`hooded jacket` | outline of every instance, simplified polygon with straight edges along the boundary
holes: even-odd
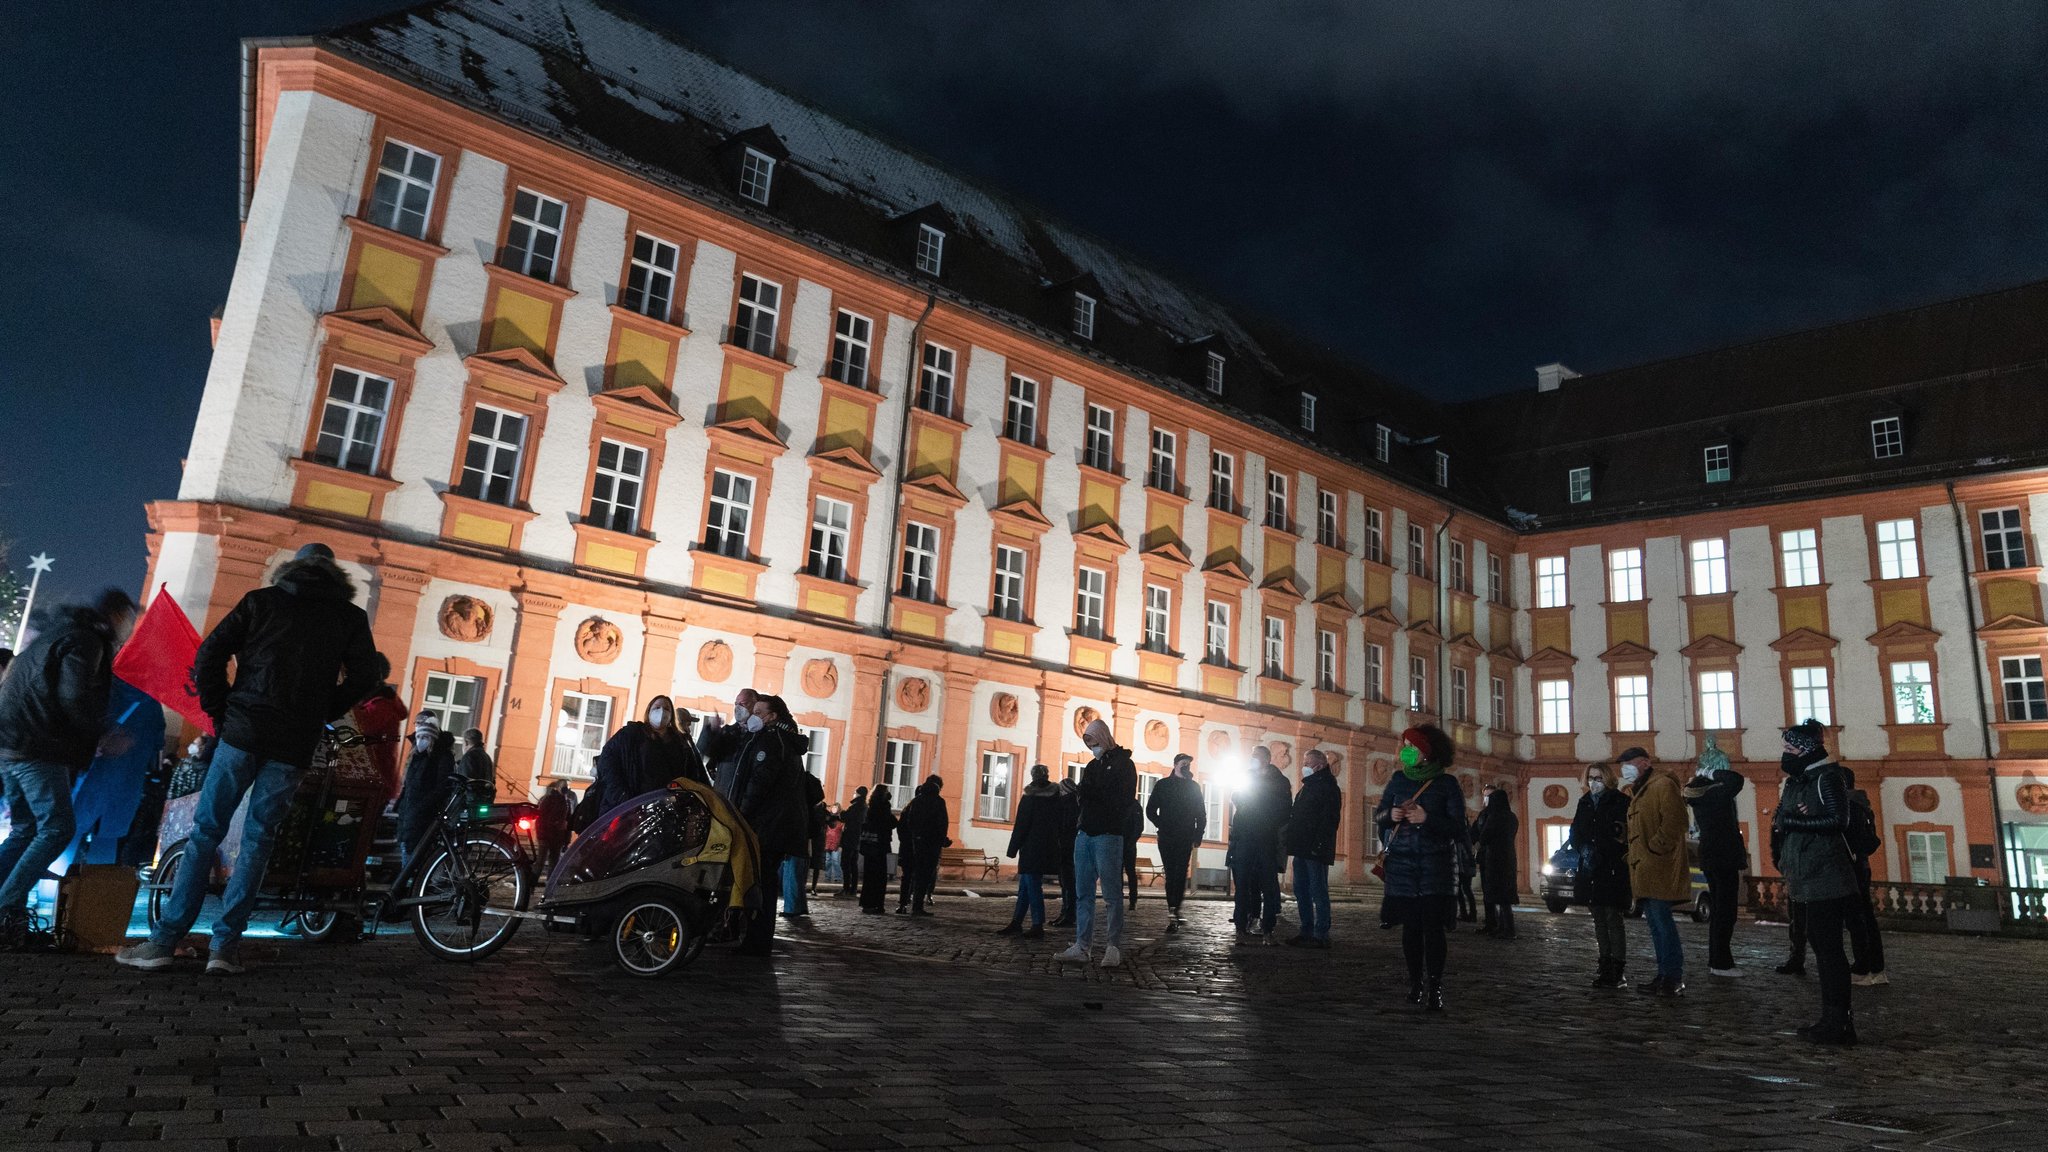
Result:
[[[930,783],[918,785],[910,802],[901,813],[897,828],[902,854],[913,857],[936,858],[950,840],[947,834],[950,827],[949,809],[941,792]]]
[[[840,843],[842,851],[849,850],[857,851],[859,841],[863,831],[867,812],[867,800],[863,797],[857,797],[842,810],[840,818],[841,828]]]
[[[1006,855],[1016,859],[1019,873],[1029,875],[1057,874],[1060,870],[1061,858],[1059,822],[1060,800],[1058,787],[1049,782],[1027,784],[1020,800]]]
[[[1154,826],[1161,841],[1197,844],[1206,834],[1206,807],[1204,794],[1199,782],[1176,774],[1168,776],[1153,786],[1146,808],[1146,814]]]
[[[351,601],[356,589],[347,574],[332,560],[316,557],[290,561],[279,570],[271,586],[249,592],[200,644],[192,673],[201,709],[212,718],[223,741],[247,752],[300,767],[308,764],[325,725],[341,716],[376,687],[381,669],[365,612]],[[229,660],[237,665],[233,681],[228,680]]]
[[[92,761],[100,736],[106,728],[114,644],[111,624],[100,612],[84,606],[65,606],[54,612],[51,622],[24,651],[18,654],[0,681],[0,759],[41,761],[61,764],[77,773]]]
[[[766,725],[758,732],[748,734],[737,759],[733,794],[740,812],[757,835],[764,859],[774,864],[787,856],[808,857],[809,803],[802,760],[810,745],[807,737],[792,725],[780,721]]]
[[[897,815],[885,800],[876,799],[869,802],[863,815],[861,830],[856,842],[861,855],[869,858],[886,857],[897,822]]]
[[[1125,836],[1129,810],[1136,805],[1137,776],[1130,752],[1122,747],[1114,747],[1090,761],[1079,784],[1079,832],[1091,836]]]
[[[670,782],[681,777],[703,784],[709,783],[696,749],[685,736],[671,740],[657,738],[652,728],[643,721],[629,721],[607,740],[595,760],[593,781],[578,812],[583,823],[635,797],[667,787]]]
[[[1787,765],[1788,778],[1773,823],[1774,836],[1783,835],[1778,859],[1791,901],[1803,903],[1858,895],[1859,887],[1851,852],[1846,839],[1850,801],[1849,790],[1841,767],[1821,754],[1815,763]]]
[[[1287,855],[1311,859],[1327,866],[1334,863],[1342,808],[1342,793],[1332,771],[1326,768],[1306,776],[1293,799],[1291,813],[1283,835]]]
[[[1627,820],[1629,880],[1635,898],[1682,902],[1692,899],[1691,873],[1686,850],[1687,819],[1677,780],[1667,772],[1652,769],[1627,790],[1630,798]]]
[[[1512,900],[1519,888],[1519,871],[1516,850],[1516,837],[1519,831],[1519,821],[1504,794],[1496,792],[1503,799],[1483,805],[1472,825],[1472,834],[1481,886],[1489,903],[1496,904]]]
[[[1696,775],[1683,790],[1683,799],[1691,811],[1699,836],[1699,858],[1701,868],[1706,871],[1738,871],[1748,868],[1748,855],[1741,834],[1736,806],[1737,798],[1746,784],[1744,776],[1724,766],[1705,775]]]

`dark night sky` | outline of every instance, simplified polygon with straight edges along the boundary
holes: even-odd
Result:
[[[1457,397],[1532,385],[1531,365],[1555,359],[1592,371],[2048,276],[2048,6],[2035,3],[1307,3],[1230,0],[1172,3],[641,3],[629,4],[728,60],[1029,200],[1222,296],[1279,316],[1426,392]],[[56,592],[141,582],[145,500],[172,496],[208,362],[207,317],[225,296],[236,247],[237,37],[305,32],[392,8],[388,1],[157,4],[23,5],[0,54],[0,494],[0,535],[13,540],[13,566],[38,549],[58,556]]]

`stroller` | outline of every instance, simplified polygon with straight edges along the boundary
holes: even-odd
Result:
[[[608,939],[615,962],[629,975],[658,977],[693,962],[716,930],[745,918],[747,895],[755,887],[758,846],[753,832],[735,810],[710,787],[679,779],[662,791],[643,794],[599,816],[563,855],[550,878],[539,909],[549,929]]]

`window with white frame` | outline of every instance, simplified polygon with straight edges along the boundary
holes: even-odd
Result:
[[[1569,734],[1572,730],[1571,682],[1565,679],[1552,679],[1537,681],[1538,717],[1538,733],[1548,735]]]
[[[1414,711],[1427,712],[1429,671],[1426,659],[1420,656],[1411,656],[1410,663],[1409,708]]]
[[[1453,538],[1447,543],[1447,583],[1450,588],[1460,591],[1468,591],[1466,580],[1465,545],[1463,541]]]
[[[775,159],[756,149],[749,147],[744,150],[742,158],[739,191],[743,198],[764,205],[769,204]]]
[[[1728,571],[1725,539],[1714,538],[1694,541],[1690,543],[1691,573],[1691,587],[1694,595],[1722,594],[1728,591]]]
[[[919,224],[916,254],[916,267],[919,272],[935,277],[942,274],[945,232],[928,224]]]
[[[1288,532],[1292,530],[1288,506],[1288,476],[1280,471],[1270,471],[1267,476],[1267,505],[1266,526]]]
[[[1870,422],[1872,456],[1876,459],[1887,459],[1899,457],[1903,454],[1902,418],[1894,416],[1875,419]]]
[[[1497,553],[1489,552],[1487,560],[1487,597],[1490,603],[1506,605],[1502,557]]]
[[[1934,688],[1930,661],[1898,661],[1890,665],[1890,677],[1894,707],[1894,722],[1901,725],[1934,723],[1936,719]]]
[[[637,532],[648,456],[644,449],[602,438],[599,443],[593,478],[589,522],[598,527],[629,534]]]
[[[382,149],[368,217],[370,223],[418,239],[425,239],[434,195],[439,159],[436,155],[394,140],[387,140]]]
[[[1209,507],[1235,513],[1234,484],[1235,458],[1228,453],[1212,450],[1211,457]]]
[[[1504,732],[1509,730],[1508,723],[1507,688],[1503,677],[1490,677],[1491,727],[1496,731]]]
[[[1450,466],[1450,459],[1447,453],[1438,450],[1435,455],[1435,480],[1437,485],[1441,487],[1447,487],[1449,482]]]
[[[1451,719],[1463,721],[1470,719],[1470,697],[1469,674],[1467,670],[1461,667],[1453,667],[1451,671]]]
[[[1731,463],[1732,459],[1731,447],[1726,444],[1707,446],[1703,451],[1704,479],[1706,483],[1724,483],[1730,480],[1732,473]]]
[[[992,598],[992,613],[999,618],[1019,623],[1025,619],[1025,585],[1028,554],[1022,549],[1007,545],[999,545],[996,551]]]
[[[1566,558],[1562,556],[1538,557],[1536,564],[1536,596],[1538,608],[1552,608],[1565,607],[1568,603],[1568,595],[1566,575]]]
[[[893,805],[900,810],[914,795],[916,787],[922,783],[921,760],[922,746],[914,740],[887,739],[885,747],[883,782],[890,792]]]
[[[1145,591],[1142,647],[1149,651],[1162,653],[1170,651],[1171,613],[1171,591],[1168,586],[1157,584],[1146,584]]]
[[[1083,463],[1089,467],[1107,472],[1114,470],[1115,413],[1111,408],[1091,403],[1087,407],[1084,441]]]
[[[1613,688],[1615,705],[1614,730],[1618,732],[1644,732],[1650,730],[1650,705],[1649,682],[1647,675],[1623,675],[1614,677]]]
[[[803,763],[806,772],[821,782],[824,780],[829,763],[830,729],[821,727],[806,727],[801,730],[808,739],[808,747],[803,756]]]
[[[1880,578],[1889,580],[1915,578],[1921,574],[1917,546],[1917,531],[1915,521],[1907,519],[1878,522],[1875,527],[1879,564]]]
[[[1006,406],[1004,437],[1021,443],[1036,444],[1037,438],[1038,382],[1026,377],[1015,375],[1010,377]]]
[[[849,550],[852,504],[820,495],[814,501],[806,570],[811,576],[834,581],[845,581],[847,577],[847,559]]]
[[[1313,432],[1316,428],[1318,401],[1316,394],[1303,391],[1300,395],[1300,405],[1299,418],[1301,429]]]
[[[524,416],[479,404],[474,411],[466,444],[463,473],[457,487],[459,495],[499,505],[511,505],[517,496],[527,422]]]
[[[1207,389],[1211,394],[1220,395],[1224,392],[1225,369],[1226,365],[1225,358],[1220,352],[1207,352],[1205,373]]]
[[[1326,547],[1338,549],[1343,548],[1340,527],[1340,501],[1337,493],[1326,489],[1318,489],[1318,543]]]
[[[935,602],[939,552],[939,531],[932,525],[911,521],[906,523],[901,564],[899,591],[904,597],[926,602]]]
[[[1802,587],[1818,585],[1821,581],[1820,558],[1817,540],[1817,531],[1813,529],[1798,529],[1781,532],[1781,555],[1785,587]]]
[[[1792,723],[1798,723],[1811,718],[1824,726],[1833,725],[1831,694],[1829,690],[1829,671],[1827,666],[1795,666],[1789,670],[1792,696]]]
[[[553,281],[567,206],[562,202],[521,187],[515,192],[513,212],[508,229],[504,265],[512,270],[541,281]]]
[[[331,374],[319,430],[311,456],[315,462],[368,475],[377,469],[393,384],[391,380],[347,368],[336,367]]]
[[[1697,677],[1699,701],[1699,723],[1703,730],[1717,731],[1735,729],[1737,725],[1736,695],[1733,670],[1703,671]]]
[[[1373,433],[1373,458],[1382,462],[1388,461],[1390,457],[1392,432],[1390,428],[1383,424],[1376,424]]]
[[[1998,570],[2027,567],[2027,555],[2020,511],[2017,507],[1980,511],[1980,523],[1986,570]]]
[[[1906,838],[1908,881],[1917,884],[1946,883],[1951,865],[1947,833],[1938,831],[1907,831]]]
[[[1378,508],[1368,507],[1365,511],[1365,532],[1364,551],[1366,559],[1379,563],[1385,563],[1384,527],[1382,513]]]
[[[477,714],[482,682],[479,678],[438,672],[428,672],[423,690],[420,716],[434,716],[442,732],[462,733],[471,728],[483,728],[482,720]]]
[[[670,316],[680,250],[675,245],[643,233],[636,233],[622,303],[627,309],[666,322]]]
[[[2038,656],[2001,658],[2001,675],[2006,720],[2010,722],[2048,721],[2048,687],[2044,687],[2042,658]]]
[[[1368,642],[1365,646],[1365,687],[1366,699],[1375,702],[1385,702],[1387,698],[1385,682],[1385,651],[1382,645]]]
[[[588,780],[594,777],[594,762],[609,734],[612,702],[609,697],[564,691],[559,708],[551,768],[554,776]]]
[[[839,310],[836,317],[831,361],[828,366],[828,375],[835,380],[856,388],[866,389],[868,385],[872,326],[868,318],[846,310]]]
[[[1408,529],[1409,541],[1409,572],[1419,578],[1427,578],[1430,574],[1428,559],[1428,546],[1426,529],[1419,523],[1411,522]]]
[[[1593,488],[1590,466],[1573,467],[1568,470],[1568,499],[1570,503],[1582,503],[1591,501]]]
[[[1328,629],[1319,629],[1317,635],[1317,687],[1326,692],[1340,691],[1340,676],[1337,633]]]
[[[1643,554],[1640,548],[1614,549],[1608,553],[1609,585],[1609,603],[1637,602],[1644,599]]]
[[[1081,636],[1093,639],[1103,639],[1105,631],[1106,571],[1086,566],[1077,569],[1075,621],[1075,632]]]
[[[1263,652],[1263,670],[1265,675],[1272,678],[1284,678],[1286,667],[1286,631],[1285,622],[1281,617],[1268,615],[1264,619]]]
[[[1149,487],[1166,492],[1178,492],[1177,467],[1177,438],[1175,433],[1155,427],[1150,432],[1150,454],[1147,483]]]
[[[1003,822],[1010,820],[1010,800],[1016,760],[1012,753],[991,750],[982,753],[977,810],[977,818],[984,820]]]
[[[714,469],[708,509],[704,545],[707,550],[724,556],[741,557],[748,555],[750,526],[753,508],[755,483],[753,478],[721,469]]]
[[[1096,300],[1091,296],[1081,293],[1074,294],[1071,320],[1073,333],[1078,337],[1085,340],[1092,339],[1094,333],[1096,309]]]
[[[952,414],[955,373],[955,352],[944,346],[927,342],[924,347],[916,405],[926,411],[950,418]]]
[[[1231,642],[1231,606],[1225,601],[1210,600],[1206,604],[1204,662],[1218,666],[1228,666],[1230,662]]]
[[[775,356],[778,335],[781,288],[779,284],[751,274],[742,274],[731,341],[735,346],[766,356]]]

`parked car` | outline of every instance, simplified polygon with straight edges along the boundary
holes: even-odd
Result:
[[[1584,864],[1581,851],[1570,847],[1562,847],[1552,855],[1541,871],[1537,885],[1537,894],[1549,911],[1555,914],[1563,914],[1570,906],[1587,904],[1586,887],[1581,884],[1579,876]],[[1711,908],[1707,883],[1697,864],[1697,842],[1688,841],[1688,856],[1691,863],[1692,920],[1703,923],[1708,920]],[[1629,915],[1640,916],[1639,908],[1632,906]]]

